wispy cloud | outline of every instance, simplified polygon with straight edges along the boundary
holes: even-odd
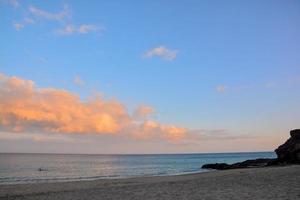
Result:
[[[76,141],[76,139],[74,138],[66,136],[68,135],[58,134],[50,134],[42,133],[44,134],[28,133],[23,134],[8,132],[0,132],[0,140],[31,140],[37,142],[60,142],[67,143],[65,142],[72,143]]]
[[[75,31],[76,33],[76,28],[72,25],[67,25],[63,28],[59,29],[55,31],[56,34],[61,35],[70,35],[74,33]]]
[[[77,27],[73,25],[67,25],[63,28],[56,30],[55,33],[59,35],[66,36],[71,35],[76,33],[79,34],[86,34],[92,32],[99,32],[105,30],[103,27],[100,27],[96,25],[92,24],[82,24]]]
[[[146,105],[140,105],[134,112],[133,114],[134,118],[139,119],[148,117],[149,115],[154,113],[155,112],[154,108],[151,107]]]
[[[206,129],[200,129],[198,130],[192,130],[189,139],[192,139],[196,141],[211,140],[226,140],[245,139],[250,139],[255,138],[254,136],[246,135],[234,135],[229,132],[229,130],[225,129],[210,129],[212,130]]]
[[[75,76],[73,81],[75,85],[79,86],[83,86],[85,83],[79,76]]]
[[[24,24],[22,23],[20,23],[14,22],[13,25],[14,28],[18,31],[24,28]]]
[[[19,8],[21,4],[20,4],[18,0],[0,0],[0,4],[3,4],[1,3],[6,4],[12,6],[14,8]]]
[[[79,26],[78,29],[78,33],[83,34],[90,33],[88,32],[93,32],[97,31],[104,30],[104,28],[96,26],[97,25],[91,24],[83,24]]]
[[[279,82],[275,81],[268,81],[268,82],[256,84],[236,85],[228,85],[224,84],[218,85],[215,87],[216,92],[220,93],[224,93],[229,92],[229,91],[233,93],[240,92],[246,92],[259,90],[264,89],[271,89],[275,88],[279,86]],[[281,86],[286,84],[283,80],[281,83]]]
[[[83,35],[94,32],[101,32],[106,29],[102,26],[97,25],[89,23],[77,24],[73,22],[72,17],[72,12],[69,6],[66,3],[61,10],[56,12],[53,12],[31,5],[25,11],[26,16],[23,20],[15,21],[12,24],[15,29],[19,31],[26,27],[27,25],[31,24],[42,23],[46,23],[46,21],[52,21],[57,22],[59,28],[54,31],[55,34],[62,36],[67,36],[75,34]],[[9,3],[16,6],[21,4],[16,0],[8,0]]]
[[[36,22],[31,18],[25,18],[20,22],[13,22],[13,27],[18,31],[19,31],[29,24],[33,24]]]
[[[229,86],[225,85],[220,85],[216,87],[216,91],[219,93],[225,93],[229,88]]]
[[[18,0],[8,0],[8,3],[12,6],[16,8],[20,6],[20,4]]]
[[[163,58],[164,60],[171,61],[175,59],[176,59],[177,55],[179,51],[176,49],[170,49],[164,46],[159,46],[149,50],[143,54],[143,57],[146,58],[151,58],[155,56],[157,56]]]
[[[66,18],[71,17],[71,12],[68,6],[69,5],[64,5],[63,10],[59,12],[53,13],[36,7],[32,5],[30,5],[28,9],[34,16],[42,18],[49,20],[53,20],[60,21]]]

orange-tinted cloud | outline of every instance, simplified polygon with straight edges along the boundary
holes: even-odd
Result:
[[[139,124],[138,128],[136,130],[132,130],[134,134],[135,137],[142,139],[148,139],[155,138],[168,140],[174,142],[178,142],[185,138],[186,137],[188,133],[188,129],[177,127],[173,125],[169,125],[161,124],[158,122],[150,120],[147,120]]]
[[[147,120],[140,120],[136,119],[129,113],[124,105],[118,101],[114,100],[104,100],[99,97],[95,97],[88,101],[82,101],[79,96],[66,90],[49,88],[40,88],[36,87],[33,81],[23,79],[15,77],[9,77],[0,74],[0,129],[10,132],[36,132],[80,134],[126,134],[143,138],[160,138],[171,141],[178,141],[185,137],[187,129],[177,127],[173,125],[165,125],[158,122]],[[134,112],[142,116],[145,116],[153,112],[153,108],[145,106],[141,106]]]
[[[145,118],[149,116],[149,115],[154,113],[155,112],[154,108],[150,107],[151,106],[142,105],[140,106],[134,111],[133,116],[138,119],[141,118]]]

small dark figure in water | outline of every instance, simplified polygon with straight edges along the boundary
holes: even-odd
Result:
[[[39,168],[38,171],[47,171],[47,169]]]

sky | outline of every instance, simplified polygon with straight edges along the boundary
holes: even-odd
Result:
[[[272,151],[289,137],[289,131],[300,127],[300,2],[291,0],[222,1],[218,0],[209,1],[187,0],[120,1],[38,0],[0,0],[0,152],[117,154],[130,153],[193,153],[218,152]]]

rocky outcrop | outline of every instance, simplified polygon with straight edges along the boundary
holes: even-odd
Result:
[[[300,164],[300,129],[298,129],[290,131],[290,135],[291,137],[283,144],[278,147],[275,151],[277,155],[278,162],[283,163],[287,163],[296,164],[296,163]]]
[[[215,163],[213,164],[205,164],[201,167],[204,169],[214,169],[221,170],[230,169],[230,165],[226,163]]]
[[[269,159],[263,158],[252,160],[247,160],[245,161],[232,164],[220,163],[210,164],[206,164],[202,166],[202,168],[207,169],[215,169],[219,170],[234,169],[243,168],[258,167],[262,167],[275,165],[290,164],[300,164],[300,129],[296,129],[289,132],[291,137],[283,144],[278,147],[275,151],[277,155],[277,159]]]
[[[234,169],[242,168],[259,167],[263,167],[271,165],[272,162],[273,164],[276,160],[277,159],[259,158],[261,159],[247,160],[245,161],[232,164],[220,163],[210,164],[206,164],[201,167],[204,169],[215,169],[219,170]]]

